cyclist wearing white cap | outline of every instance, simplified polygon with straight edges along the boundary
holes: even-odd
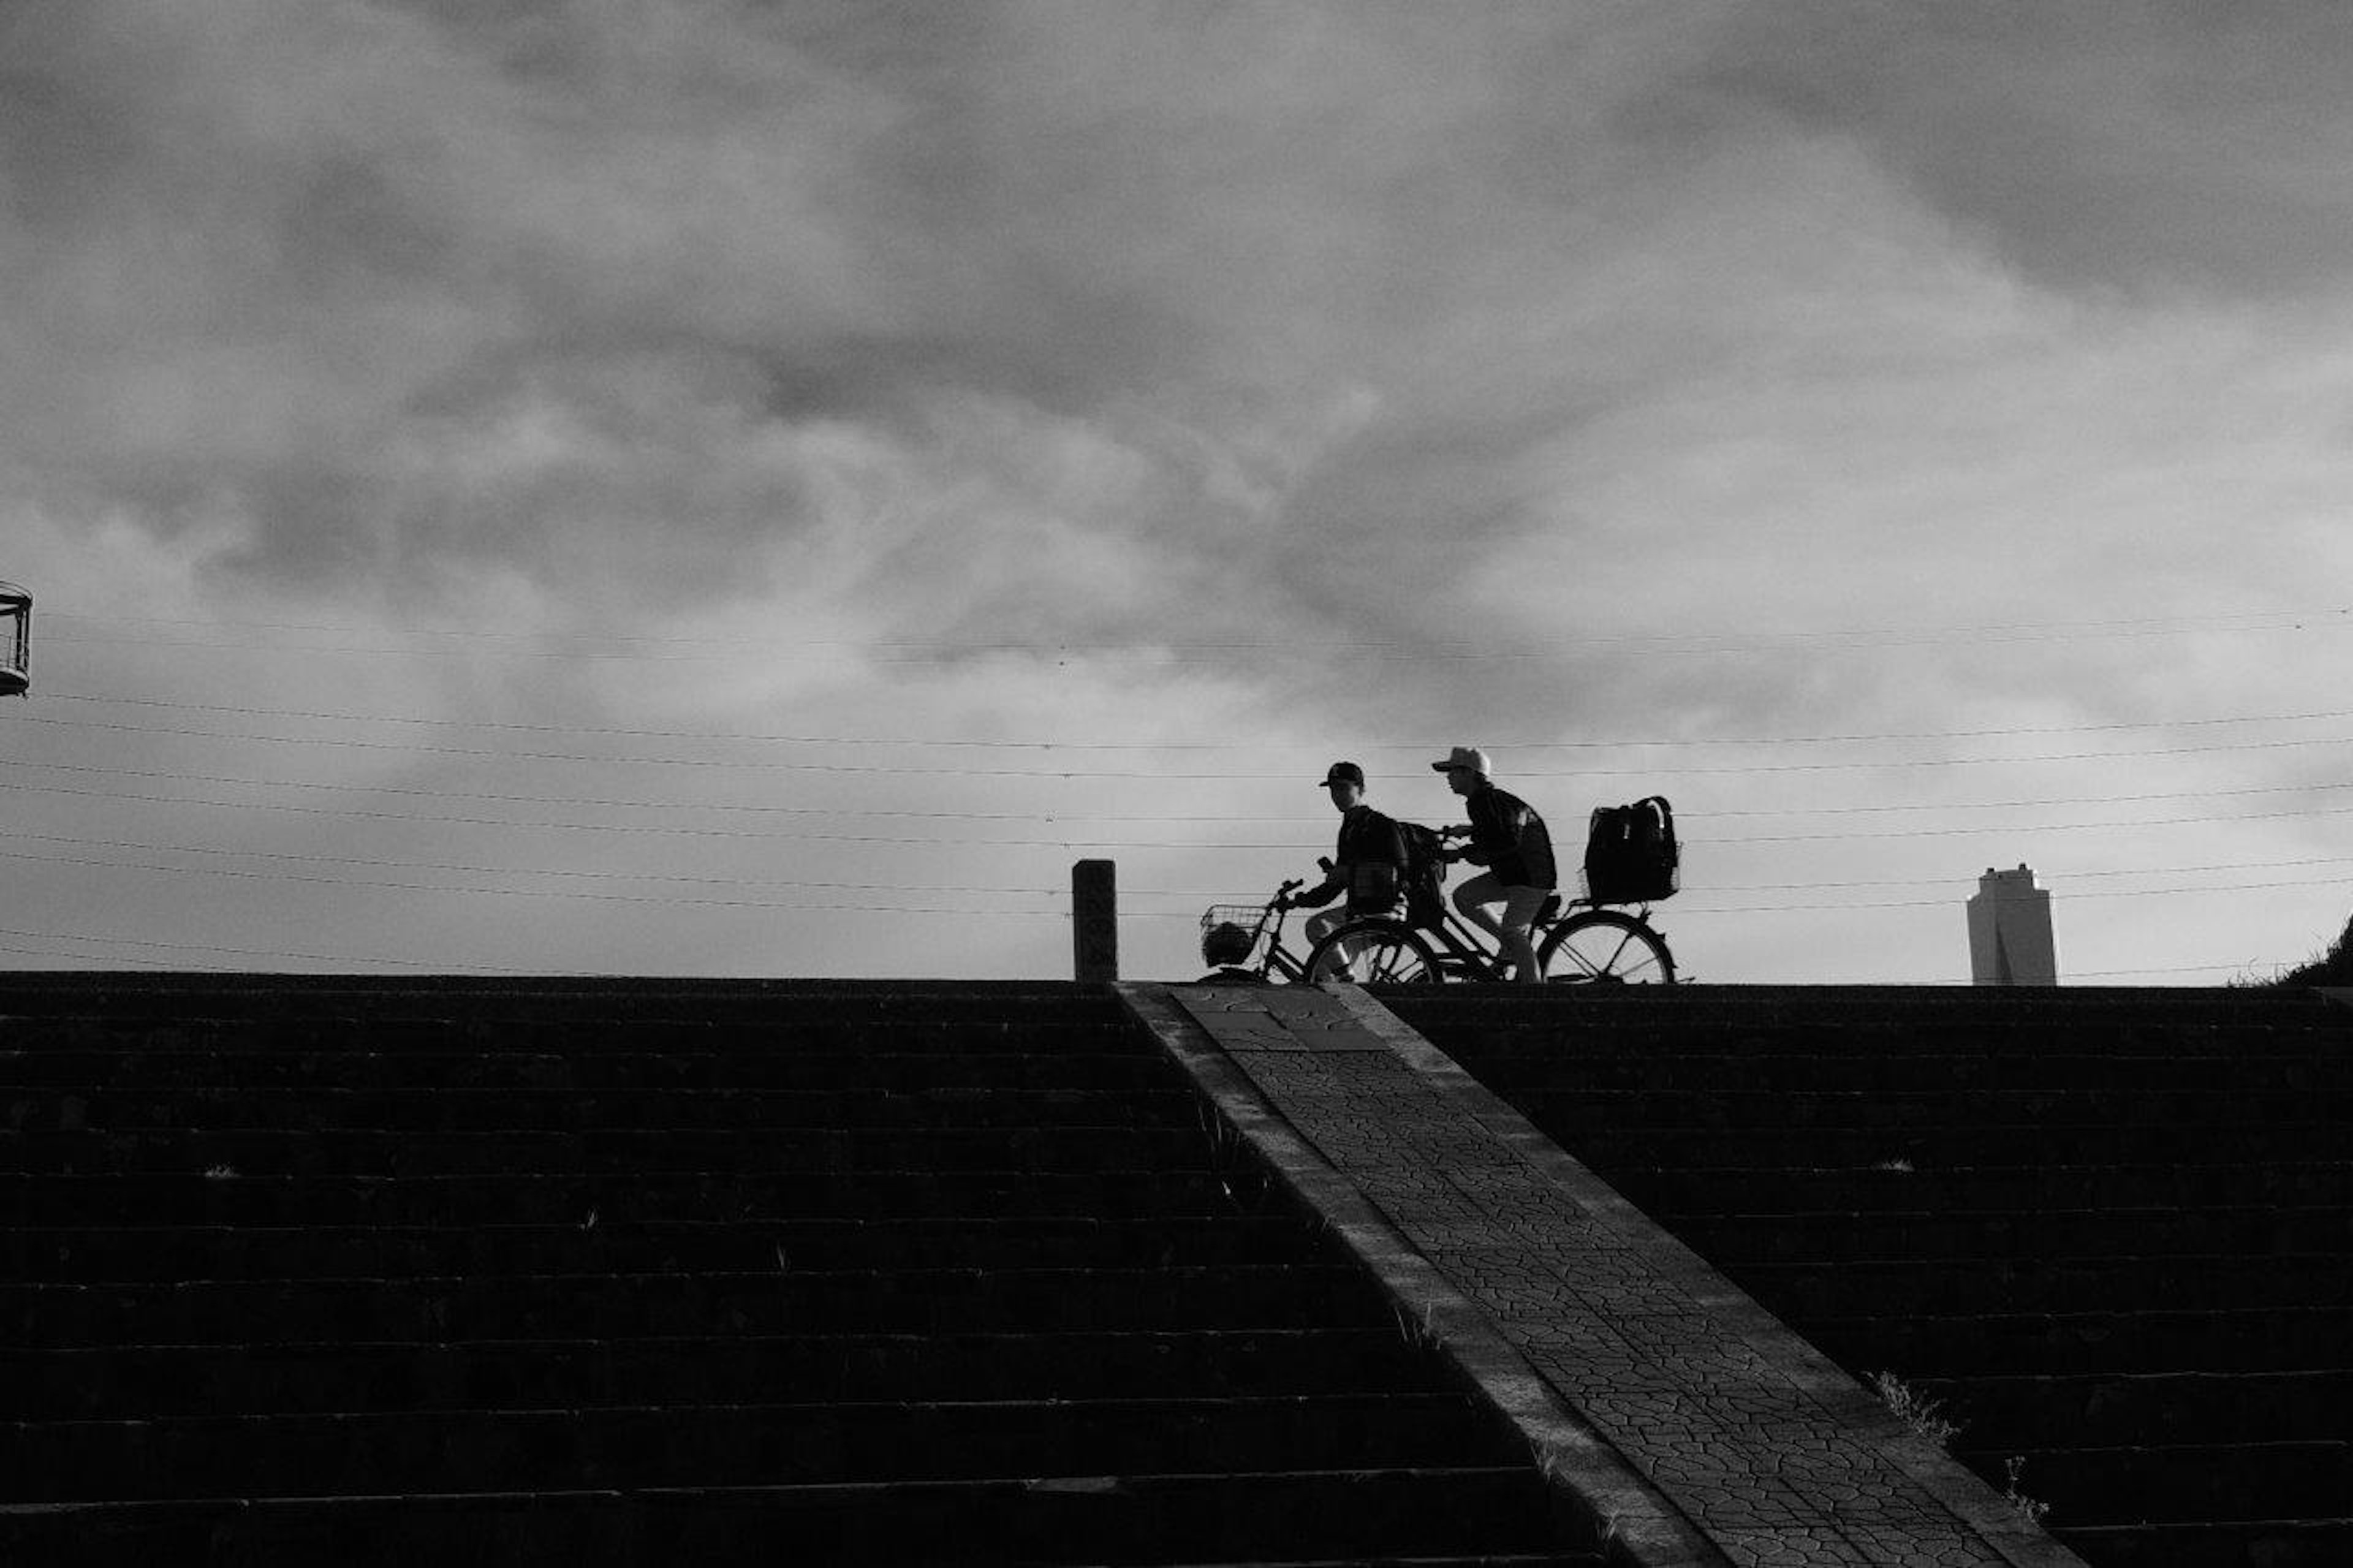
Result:
[[[1462,916],[1497,939],[1517,983],[1536,984],[1542,977],[1531,934],[1533,921],[1558,884],[1549,832],[1541,817],[1523,801],[1493,784],[1489,757],[1478,748],[1457,746],[1447,759],[1431,763],[1433,770],[1444,773],[1452,791],[1467,800],[1469,844],[1455,856],[1484,869],[1455,889],[1452,903]],[[1490,905],[1501,906],[1500,918],[1487,912]]]

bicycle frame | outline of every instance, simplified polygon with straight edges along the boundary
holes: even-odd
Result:
[[[1584,899],[1564,900],[1532,923],[1531,935],[1550,983],[1674,983],[1673,959],[1663,937],[1648,923],[1648,904],[1619,910]],[[1413,925],[1395,917],[1376,917],[1341,928],[1324,942],[1337,942],[1355,934],[1367,942],[1348,960],[1352,972],[1360,958],[1370,952],[1380,969],[1356,976],[1363,980],[1503,981],[1510,967],[1489,934],[1450,907],[1437,926]],[[1401,928],[1410,933],[1427,969],[1415,961],[1392,973],[1387,967],[1405,957],[1398,936]],[[1586,933],[1601,933],[1600,943],[1589,946],[1578,939]],[[1311,967],[1323,947],[1310,952]]]

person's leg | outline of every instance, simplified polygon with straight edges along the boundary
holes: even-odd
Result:
[[[1486,910],[1487,904],[1504,902],[1507,895],[1492,872],[1482,872],[1456,886],[1451,896],[1454,908],[1465,920],[1500,942],[1504,937],[1502,926]]]
[[[1534,920],[1547,895],[1545,890],[1518,885],[1502,889],[1504,900],[1499,936],[1504,958],[1513,965],[1512,979],[1521,984],[1536,984],[1542,978],[1531,932]]]
[[[1312,951],[1324,937],[1343,926],[1351,918],[1344,905],[1318,911],[1308,918],[1303,927],[1308,951]],[[1353,942],[1340,945],[1339,954],[1344,963],[1343,973],[1353,975],[1355,954],[1349,949],[1354,945]]]

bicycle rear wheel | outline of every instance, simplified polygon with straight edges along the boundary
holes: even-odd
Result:
[[[1663,939],[1642,920],[1610,910],[1587,910],[1558,923],[1541,947],[1539,960],[1548,984],[1675,984],[1673,959]]]
[[[1436,953],[1411,927],[1397,920],[1370,919],[1338,927],[1315,944],[1306,961],[1306,978],[1312,983],[1340,979],[1366,984],[1436,983],[1440,979]]]

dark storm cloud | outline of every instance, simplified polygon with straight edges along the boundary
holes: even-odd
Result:
[[[1989,355],[2034,336],[1974,271],[1988,253],[2050,282],[2316,288],[2330,275],[2344,132],[2326,96],[2343,45],[2332,11],[2262,9],[2295,26],[2227,26],[2191,8],[1991,6],[1492,5],[1310,5],[448,3],[109,0],[8,13],[5,345],[0,393],[16,494],[206,540],[208,569],[236,583],[326,595],[512,571],[564,604],[646,584],[677,605],[823,591],[882,633],[962,641],[1243,642],[1265,626],[1344,637],[1379,603],[1382,635],[1404,648],[1722,612],[1726,586],[1767,620],[1833,613],[1895,537],[1867,499],[1892,470],[1978,475],[2012,448]],[[1636,565],[1670,548],[1699,568],[1677,579]]]
[[[0,130],[21,313],[7,324],[18,368],[1,393],[42,492],[121,508],[162,532],[200,516],[230,532],[212,568],[258,584],[329,592],[374,574],[502,562],[554,586],[617,568],[689,594],[761,582],[750,552],[814,527],[806,453],[778,453],[779,433],[851,430],[899,469],[893,515],[922,515],[965,481],[949,466],[973,429],[1130,473],[1134,495],[1010,464],[977,510],[1046,510],[1056,523],[1140,542],[1124,569],[1253,578],[1335,408],[1369,397],[1405,429],[1396,458],[1359,442],[1351,451],[1423,515],[1482,508],[1459,437],[1531,380],[1525,366],[1465,387],[1460,360],[1519,339],[1564,265],[1558,190],[1482,164],[1557,153],[1586,107],[1537,63],[1567,57],[1559,19],[1510,7],[1467,31],[1416,7],[561,4],[374,5],[228,0],[203,10],[115,0],[10,26],[11,112]],[[1006,600],[948,574],[930,597],[899,584],[911,614]],[[1339,501],[1398,544],[1391,508],[1366,512],[1343,479],[1338,501],[1300,498],[1299,538]],[[1186,489],[1215,469],[1239,470],[1247,499]],[[886,530],[876,559],[933,559]],[[1291,550],[1292,575],[1315,599],[1314,552]],[[1443,446],[1456,452],[1434,479],[1404,469]]]

